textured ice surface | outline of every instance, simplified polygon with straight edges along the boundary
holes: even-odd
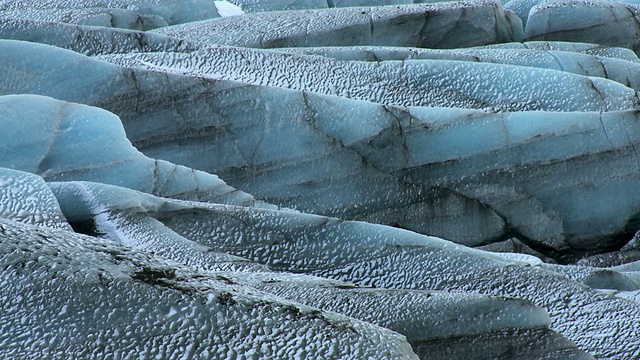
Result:
[[[57,201],[50,189],[45,183],[43,179],[36,175],[32,174],[0,167],[0,217],[28,224],[68,230],[72,230],[71,229],[60,209]]]
[[[165,161],[149,159],[134,148],[126,137],[120,121],[115,115],[101,109],[57,100],[37,95],[9,95],[0,97],[0,126],[3,130],[0,136],[3,145],[0,149],[0,166],[38,174],[50,181],[87,180],[114,184],[158,195],[223,202],[251,206],[255,201],[253,197],[230,187],[216,176],[169,163]]]
[[[152,156],[178,162],[188,159],[187,166],[215,172],[232,184],[270,202],[311,212],[396,225],[474,245],[498,238],[510,231],[515,231],[523,238],[558,249],[566,247],[587,248],[606,246],[610,235],[627,232],[626,227],[637,212],[639,198],[626,190],[638,180],[639,173],[635,155],[637,124],[635,112],[605,113],[527,113],[493,114],[455,109],[393,108],[367,103],[351,110],[338,98],[307,94],[302,98],[273,90],[269,93],[237,94],[246,91],[245,87],[225,91],[231,100],[220,113],[230,114],[227,121],[215,120],[229,132],[199,138],[199,146],[190,149],[182,145],[177,155],[178,141],[174,145],[165,137],[158,141],[140,139],[139,147]],[[241,157],[220,159],[195,155],[206,152],[207,144],[240,150]],[[247,115],[247,97],[255,102],[255,115],[238,119],[234,116],[242,110]],[[455,141],[461,136],[472,133],[478,141]],[[196,132],[198,123],[180,130],[185,135]],[[282,114],[275,104],[287,107],[289,114]],[[290,139],[284,145],[278,136]],[[593,201],[603,205],[592,209]],[[603,183],[596,186],[594,178]]]
[[[73,230],[95,237],[2,220],[0,227],[0,268],[7,273],[1,282],[0,357],[106,357],[132,357],[397,358],[416,354],[421,358],[590,358],[572,343],[600,359],[640,359],[639,323],[640,251],[638,238],[624,244],[640,227],[638,141],[638,58],[633,52],[635,6],[601,2],[509,3],[514,10],[535,6],[526,32],[541,30],[540,39],[566,38],[590,43],[547,41],[495,44],[524,36],[519,19],[495,2],[455,2],[414,6],[403,0],[264,1],[154,0],[43,0],[19,2],[0,0],[0,38],[28,41],[0,41],[0,94],[39,94],[0,97],[0,165],[34,172],[34,176],[5,169],[0,175],[0,215],[42,226],[62,210]],[[246,205],[257,204],[253,197],[224,184],[216,175],[261,199],[321,215],[282,210],[189,201],[151,195]],[[409,229],[500,253],[491,253],[394,227]],[[139,30],[203,19],[152,33]],[[483,47],[439,50],[414,46],[454,47],[478,44]],[[257,14],[238,14],[294,8],[305,10]],[[276,49],[238,48],[216,42],[256,46]]]
[[[531,9],[525,31],[525,37],[534,40],[552,40],[589,42],[603,45],[625,47],[636,51],[640,50],[640,43],[638,39],[638,15],[640,11],[637,5],[613,1],[579,0],[571,0],[569,1],[560,1],[546,2],[535,6]]]
[[[153,216],[177,233],[211,247],[269,265],[275,269],[299,272],[380,287],[403,289],[429,289],[453,291],[470,291],[493,295],[512,296],[527,299],[549,311],[552,321],[551,326],[575,342],[583,349],[597,356],[635,357],[640,351],[635,332],[629,330],[640,320],[637,306],[624,300],[609,297],[558,274],[516,261],[508,261],[490,253],[468,249],[443,240],[388,227],[356,222],[348,222],[305,214],[210,204],[180,202],[191,206],[190,210],[152,212]],[[602,337],[601,333],[627,334],[622,337]]]
[[[503,284],[497,288],[488,284],[475,290],[486,293],[528,298],[550,310],[554,327],[564,329],[564,322],[594,322],[593,317],[604,316],[601,311],[618,308],[605,323],[600,323],[593,331],[604,331],[608,327],[619,328],[627,325],[615,316],[625,311],[625,303],[610,303],[600,309],[598,303],[609,301],[575,283],[542,270],[534,270],[483,252],[468,250],[439,239],[420,236],[409,232],[362,223],[353,223],[303,214],[211,205],[158,198],[124,189],[85,183],[61,183],[52,185],[70,219],[78,220],[83,207],[93,204],[106,213],[113,210],[130,216],[122,217],[111,223],[120,231],[138,227],[135,247],[159,252],[156,244],[144,243],[149,237],[139,235],[140,228],[148,234],[155,233],[154,242],[163,225],[152,219],[143,217],[148,213],[182,235],[164,232],[165,250],[158,253],[202,269],[202,264],[183,251],[184,238],[190,238],[217,249],[249,256],[280,269],[317,274],[337,278],[351,277],[361,283],[377,285],[378,281],[386,283],[386,287],[427,289],[436,288],[456,291],[472,273],[492,273],[490,281]],[[342,302],[329,306],[321,290],[307,283],[310,279],[298,278],[297,291],[286,275],[273,275],[276,284],[285,281],[282,290],[263,284],[263,290],[298,301],[303,297],[315,306],[338,311]],[[550,353],[558,352],[558,356],[579,356],[566,342],[545,336]],[[513,288],[511,284],[519,276],[490,271],[502,268],[505,272],[515,265],[530,284],[525,288]],[[595,307],[594,313],[574,315],[558,314],[560,306]],[[370,320],[375,317],[380,324],[394,328],[401,325],[389,326],[390,318],[372,313],[368,317],[352,307],[347,314]],[[237,282],[260,288],[258,279],[270,276],[229,274]],[[386,297],[391,301],[402,301],[402,296],[387,292],[377,293],[372,290],[361,290],[375,298]],[[513,321],[505,312],[501,318],[502,323],[516,321],[519,327],[525,326],[527,317],[519,310]],[[555,298],[552,293],[556,287],[566,288],[572,299]],[[534,338],[538,335],[506,331],[502,337],[518,336]],[[580,345],[591,344],[595,340],[582,333]],[[440,330],[474,333],[471,329],[458,322],[459,330]],[[492,322],[477,324],[486,331],[486,326],[501,326]],[[105,234],[117,240],[123,236],[112,231]],[[408,337],[417,325],[403,329]],[[342,294],[360,303],[359,296]],[[609,345],[598,341],[605,351]],[[102,213],[89,213],[99,219]],[[536,280],[539,275],[544,275],[540,283]],[[444,316],[436,311],[432,316]],[[137,232],[130,232],[125,237],[131,236]],[[219,262],[229,261],[218,257]],[[637,351],[631,346],[628,351]]]
[[[182,1],[170,0],[32,0],[26,1],[0,0],[0,17],[5,12],[35,19],[42,18],[42,14],[61,14],[66,11],[77,14],[82,11],[89,11],[96,8],[104,8],[108,13],[128,16],[137,14],[151,19],[159,25],[163,23],[171,25],[212,18],[220,16],[214,2],[209,0],[186,0]],[[115,15],[112,20],[118,21]],[[112,22],[111,26],[119,25]]]
[[[267,267],[241,258],[218,252],[214,249],[189,240],[173,232],[154,219],[137,213],[170,208],[177,209],[188,209],[188,207],[177,203],[172,203],[129,189],[99,183],[79,182],[54,182],[49,184],[72,225],[77,229],[129,246],[153,253],[159,256],[180,262],[185,265],[208,271],[268,271]]]
[[[439,0],[349,0],[230,0],[230,2],[236,4],[244,10],[248,12],[258,12],[284,10],[323,9],[322,8],[342,7],[365,6],[403,5],[405,4],[437,2]]]
[[[407,106],[435,106],[485,108],[500,111],[535,110],[564,111],[604,111],[635,108],[638,102],[635,92],[619,83],[562,72],[522,67],[510,67],[494,64],[439,60],[433,61],[386,62],[382,64],[355,62],[342,62],[323,58],[222,47],[154,53],[104,55],[102,59],[133,66],[156,70],[159,74],[116,68],[99,63],[73,53],[54,48],[20,42],[2,41],[4,68],[7,73],[0,92],[35,92],[71,101],[104,107],[126,118],[124,111],[133,111],[131,102],[113,106],[107,98],[123,103],[123,92],[135,96],[148,95],[148,87],[154,88],[157,93],[163,91],[163,83],[171,82],[170,89],[164,88],[169,94],[158,94],[153,98],[172,96],[184,99],[178,92],[180,88],[190,92],[193,87],[210,87],[218,84],[203,80],[168,77],[161,72],[185,73],[210,79],[238,81],[254,85],[273,86],[337,95],[355,99]],[[65,63],[67,67],[77,67],[76,71],[87,75],[87,79],[77,79],[71,84],[58,78],[57,63]],[[121,42],[135,48],[145,37],[113,31],[113,48],[126,47]],[[27,62],[10,54],[17,51],[24,53],[49,53],[50,60],[39,64],[37,60]],[[33,74],[32,79],[14,79],[17,71]],[[82,50],[86,43],[75,44],[76,50]],[[67,28],[67,39],[76,32]],[[103,90],[98,91],[96,83],[102,83]],[[13,32],[14,37],[27,38]],[[73,88],[61,90],[66,85]]]
[[[393,61],[375,63],[334,61],[330,59],[246,50],[240,55],[235,49],[217,48],[212,49],[175,53],[145,53],[106,55],[98,58],[124,66],[190,75],[208,79],[240,81],[247,84],[274,86],[306,91],[318,92],[390,105],[480,108],[502,111],[542,110],[549,111],[605,111],[637,108],[637,97],[634,91],[619,83],[571,74],[571,65],[579,75],[593,75],[608,76],[602,69],[605,65],[592,58],[582,59],[584,64],[576,63],[581,59],[567,59],[567,71],[553,71],[545,69],[545,64],[527,67],[532,62],[545,60],[534,54],[528,58],[509,51],[502,54],[502,63],[508,63],[510,58],[518,58],[514,66],[464,61],[457,59],[421,61],[413,60],[401,62]],[[611,78],[629,83],[637,81],[632,77],[630,81],[622,74],[638,66],[634,63],[620,61],[609,66],[612,70]],[[225,65],[238,56],[243,56],[243,61],[232,67]],[[217,59],[210,62],[204,59]]]
[[[583,356],[572,344],[556,334],[544,329],[549,323],[547,312],[518,300],[457,293],[449,294],[437,292],[381,290],[308,276],[278,273],[267,273],[265,268],[233,256],[217,253],[210,248],[186,239],[153,218],[154,214],[169,211],[187,212],[200,209],[198,204],[162,199],[127,189],[102,184],[71,182],[50,184],[71,222],[77,227],[83,222],[94,222],[95,232],[102,236],[202,270],[233,270],[237,272],[215,273],[231,281],[314,307],[336,312],[386,327],[405,335],[412,344],[418,344],[428,350],[428,358],[447,358],[451,356],[450,349],[457,340],[451,339],[463,337],[477,346],[482,345],[486,356],[492,357],[504,352],[504,341],[515,351],[530,356],[542,355],[574,358]],[[505,338],[494,346],[494,338],[498,332]],[[283,212],[282,216],[294,219],[301,215]],[[530,347],[530,341],[539,341],[540,346]],[[465,352],[462,347],[457,351]]]
[[[0,12],[0,38],[26,41],[47,44],[71,50],[88,55],[134,52],[141,51],[165,51],[194,50],[198,47],[184,40],[170,38],[162,35],[142,31],[97,27],[59,23],[3,17]]]
[[[290,12],[273,12],[243,15],[162,28],[153,31],[166,35],[209,43],[262,48],[301,46],[372,45],[429,47],[444,48],[462,47],[521,40],[523,35],[520,19],[509,12],[505,12],[497,1],[474,1],[472,2],[452,2],[418,5],[408,5],[364,8],[344,8],[309,10]]]
[[[3,276],[1,281],[0,354],[6,358],[44,357],[49,358],[103,358],[108,355],[123,358],[145,357],[184,358],[225,358],[250,354],[270,358],[290,358],[311,356],[321,358],[416,358],[404,337],[383,328],[335,314],[300,305],[242,286],[231,283],[225,278],[197,271],[163,259],[113,243],[64,231],[35,227],[0,219],[0,262]]]
[[[609,46],[589,43],[554,41],[527,41],[520,43],[511,43],[495,44],[478,47],[478,48],[497,49],[531,49],[551,51],[576,52],[590,55],[611,58],[636,62],[640,62],[637,55],[631,50],[626,48]]]

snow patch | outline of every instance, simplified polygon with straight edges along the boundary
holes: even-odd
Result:
[[[214,4],[217,9],[220,16],[222,17],[226,17],[238,15],[245,14],[243,10],[238,6],[227,1],[214,1]]]

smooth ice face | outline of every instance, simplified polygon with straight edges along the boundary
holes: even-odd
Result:
[[[213,1],[205,0],[188,0],[184,1],[166,0],[31,0],[27,2],[8,0],[0,0],[0,10],[11,13],[15,11],[19,16],[36,19],[41,18],[45,14],[59,14],[67,11],[72,14],[77,14],[81,11],[91,11],[91,9],[102,8],[108,13],[116,15],[116,23],[112,23],[111,26],[118,25],[118,16],[129,16],[133,14],[151,19],[159,25],[167,24],[171,25],[219,17],[220,16]]]
[[[72,230],[61,211],[54,195],[41,177],[33,174],[0,167],[0,218],[9,219],[23,223],[60,229],[68,230]]]
[[[527,48],[523,46],[519,48],[500,48],[496,47],[444,50],[391,47],[333,47],[276,49],[276,51],[322,56],[344,61],[363,61],[376,62],[378,66],[383,62],[397,60],[403,61],[413,60],[404,64],[405,68],[413,66],[415,61],[420,60],[426,62],[434,60],[465,61],[514,65],[524,67],[556,70],[584,76],[606,78],[627,86],[636,90],[640,90],[640,63],[636,55],[627,49],[624,59],[565,51]]]
[[[570,1],[555,1],[536,5],[531,9],[525,31],[525,38],[532,40],[551,40],[588,42],[611,46],[625,47],[636,51],[640,50],[637,33],[637,16],[640,11],[637,5],[619,2],[607,1],[589,1],[574,0]]]
[[[216,6],[218,12],[221,17],[232,16],[244,14],[244,12],[241,7],[238,6],[230,2],[226,1],[214,1],[214,5]]]
[[[126,137],[122,124],[116,116],[104,110],[35,95],[10,95],[0,97],[0,126],[4,129],[1,135],[0,166],[41,175],[46,181],[88,180],[114,184],[158,195],[249,205],[256,203],[253,197],[228,186],[216,176],[172,164],[165,161],[149,159],[134,148]]]
[[[111,242],[64,231],[28,226],[0,218],[0,256],[1,282],[0,353],[4,357],[19,358],[28,356],[89,358],[146,356],[226,358],[235,354],[255,353],[270,358],[293,358],[307,354],[329,358],[349,357],[417,359],[405,338],[391,331],[360,321],[291,302],[229,281],[225,278],[202,272]]]
[[[252,15],[250,14],[187,24],[154,30],[157,33],[206,43],[261,48],[304,46],[368,45],[405,46],[448,48],[473,46],[499,42],[516,41],[523,40],[521,20],[509,12],[505,12],[498,2],[490,1],[475,1],[473,2],[461,2],[362,8],[355,7],[287,12],[269,12]]]

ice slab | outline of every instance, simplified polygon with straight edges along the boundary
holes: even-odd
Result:
[[[33,18],[37,19],[39,14],[58,14],[68,11],[76,14],[83,9],[87,11],[96,8],[103,8],[115,14],[135,13],[171,25],[219,17],[219,13],[213,1],[205,0],[187,0],[183,1],[167,0],[31,0],[27,2],[8,0],[0,0],[0,11],[11,12],[31,17],[29,13],[34,14]]]
[[[127,66],[179,74],[187,74],[204,79],[238,81],[254,85],[290,88],[295,90],[318,92],[391,105],[414,106],[435,106],[481,108],[499,111],[541,110],[554,111],[604,111],[636,108],[638,100],[634,91],[619,83],[557,71],[495,64],[440,60],[428,61],[386,62],[382,64],[355,62],[343,62],[315,57],[224,47],[161,51],[157,50],[163,40],[156,38],[146,48],[156,48],[147,53],[105,55],[99,58]],[[38,85],[24,81],[7,84],[13,78],[8,73],[1,92],[34,92],[76,102],[101,106],[126,118],[123,107],[134,108],[130,103],[112,107],[105,99],[93,100],[103,95],[123,103],[122,92],[130,92],[133,97],[163,90],[159,82],[173,81],[171,93],[183,89],[202,86],[200,81],[183,77],[167,79],[163,74],[151,75],[147,72],[130,74],[131,70],[114,68],[71,53],[38,45],[19,42],[3,41],[2,45],[9,55],[11,51],[50,53],[50,61],[42,65],[21,61],[8,55],[4,60],[8,68],[42,75],[39,80],[50,78],[57,82]],[[101,68],[93,76],[73,84],[73,88],[66,91],[55,91],[66,81],[50,74],[55,59],[71,67],[80,67],[75,71],[88,75],[92,69]],[[152,39],[139,34],[111,31],[112,49],[140,48],[140,43]],[[92,81],[113,83],[113,87],[98,91],[92,85],[89,99],[85,87]],[[101,40],[86,36],[91,39],[75,44],[74,50],[85,51],[87,45]],[[72,44],[75,40],[70,36],[82,31],[67,28],[64,35]],[[167,48],[177,48],[176,39],[167,42]],[[624,71],[624,65],[620,70],[610,66],[612,75]],[[12,36],[26,38],[17,28]],[[193,111],[185,110],[183,116],[192,116]],[[68,41],[61,39],[57,43],[64,46]],[[119,98],[107,93],[117,91]]]
[[[531,49],[553,51],[576,52],[590,55],[610,58],[636,62],[640,62],[637,55],[631,50],[626,48],[609,46],[597,44],[575,42],[553,41],[526,41],[521,43],[507,43],[482,46],[477,48],[512,49]]]
[[[399,48],[395,47],[333,47],[277,49],[282,52],[322,56],[344,61],[375,61],[379,66],[388,61],[398,60],[402,61],[411,60],[443,60],[477,62],[515,65],[525,67],[557,70],[584,76],[604,78],[615,81],[636,90],[640,90],[640,63],[634,53],[630,51],[633,57],[629,56],[633,61],[566,51],[534,49],[523,48],[504,48],[494,47],[447,50]]]
[[[353,45],[376,45],[450,48],[483,45],[492,43],[523,40],[521,20],[511,13],[503,10],[499,2],[491,1],[474,1],[472,2],[451,2],[428,4],[369,7],[355,7],[248,14],[157,29],[156,33],[208,43],[260,48],[306,46]]]
[[[397,5],[414,4],[423,3],[438,2],[427,0],[230,0],[230,2],[235,4],[240,7],[245,11],[250,13],[270,11],[293,10],[316,9],[340,7],[374,6]]]
[[[460,353],[469,350],[462,344],[458,344],[461,338],[478,346],[482,345],[485,356],[498,356],[504,349],[505,342],[515,351],[531,356],[543,355],[558,357],[580,358],[585,355],[575,349],[572,343],[547,329],[549,319],[545,311],[521,300],[509,299],[473,294],[378,289],[298,274],[273,273],[255,263],[216,252],[212,249],[182,237],[154,218],[155,214],[170,211],[188,212],[201,210],[201,204],[156,198],[151,195],[103,184],[80,182],[49,183],[64,211],[77,229],[79,224],[92,222],[91,228],[101,236],[201,270],[214,271],[216,276],[290,300],[325,310],[336,312],[392,329],[406,336],[412,345],[419,344],[428,354],[427,358],[450,358],[452,343],[459,347]],[[281,217],[295,219],[300,214],[282,212]],[[496,333],[501,334],[503,339],[494,346]],[[222,231],[233,233],[235,229],[222,227]],[[538,344],[533,348],[530,343],[535,340]]]
[[[191,211],[151,211],[152,216],[183,237],[193,239],[205,245],[268,265],[274,269],[314,275],[360,284],[399,289],[430,289],[460,292],[474,292],[527,299],[549,311],[552,321],[552,327],[578,344],[580,348],[596,356],[636,356],[640,351],[634,332],[628,329],[639,315],[637,306],[624,300],[612,298],[559,274],[517,261],[507,260],[497,255],[462,247],[446,241],[384,226],[345,221],[306,214],[190,202]],[[610,332],[627,335],[622,338],[600,336]]]
[[[605,248],[616,245],[616,236],[637,230],[627,228],[637,211],[637,199],[626,190],[637,180],[635,112],[588,113],[522,112],[494,114],[483,111],[441,108],[401,108],[305,92],[116,67],[71,52],[47,46],[4,40],[5,49],[16,51],[48,50],[48,63],[33,65],[7,56],[2,86],[5,92],[42,92],[100,105],[119,114],[132,141],[148,155],[218,174],[234,185],[273,203],[316,213],[395,225],[473,245],[481,245],[497,240],[514,229],[524,238],[560,250],[568,243],[577,248]],[[66,85],[53,64],[63,64],[83,76]],[[31,79],[15,78],[15,68],[31,75]],[[137,97],[134,105],[125,94]],[[594,200],[603,206],[592,206]],[[210,155],[224,153],[224,157]]]
[[[135,52],[140,51],[173,51],[198,49],[196,45],[192,45],[187,41],[170,38],[162,35],[141,31],[133,31],[122,29],[97,27],[12,18],[4,16],[0,12],[0,38],[47,44],[88,55]]]
[[[57,100],[37,95],[9,95],[0,97],[0,126],[4,129],[1,135],[3,145],[0,149],[0,166],[37,174],[49,181],[88,180],[114,184],[146,192],[164,196],[252,205],[256,202],[253,197],[227,185],[216,176],[159,160],[150,159],[139,152],[131,145],[117,116],[101,109]]]
[[[19,20],[30,20],[46,22],[55,22],[90,26],[119,28],[141,30],[148,30],[160,27],[168,26],[168,24],[162,17],[155,15],[143,15],[137,12],[122,8],[111,9],[109,8],[97,8],[47,9],[25,8],[25,9],[5,11],[0,11],[0,17],[5,18]]]

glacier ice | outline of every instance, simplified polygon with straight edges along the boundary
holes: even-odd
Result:
[[[640,180],[638,109],[637,5],[600,1],[511,0],[503,6],[494,1],[451,2],[402,0],[186,0],[39,0],[28,2],[0,0],[0,49],[0,256],[2,307],[0,357],[75,356],[85,358],[121,357],[416,358],[483,358],[618,359],[639,358],[640,234],[640,197],[634,190]]]
[[[288,10],[319,9],[337,7],[375,6],[394,5],[400,5],[436,2],[431,0],[230,0],[230,2],[235,4],[240,7],[245,11],[250,13],[271,11]]]
[[[546,269],[538,267],[532,268],[519,261],[512,261],[486,252],[468,249],[442,240],[388,227],[356,222],[345,222],[334,219],[293,212],[188,202],[168,199],[128,202],[119,199],[129,199],[135,196],[110,196],[116,189],[103,192],[104,186],[93,185],[87,203],[100,203],[102,211],[133,212],[141,216],[145,214],[160,221],[147,222],[146,228],[161,229],[165,226],[182,238],[191,239],[203,245],[269,265],[277,270],[298,272],[379,287],[401,289],[418,289],[479,292],[489,295],[513,296],[527,299],[548,310],[552,319],[552,326],[592,353],[606,354],[610,351],[622,351],[627,354],[634,354],[640,351],[635,345],[638,341],[631,335],[617,341],[599,339],[599,333],[610,331],[626,331],[627,323],[637,315],[637,309],[623,300],[609,298],[555,272],[553,266]],[[80,202],[65,200],[70,192],[63,189],[78,186],[71,183],[52,186],[69,219],[76,219],[79,211],[91,214],[89,209],[81,210],[75,207]],[[181,258],[179,244],[172,254]],[[137,196],[151,199],[151,195],[138,194]],[[470,286],[465,284],[481,274]],[[567,306],[577,310],[565,311]],[[586,313],[578,308],[590,309]]]
[[[0,218],[5,218],[28,224],[60,229],[71,230],[71,229],[59,207],[57,200],[42,178],[34,174],[0,167]]]
[[[589,43],[555,41],[526,41],[522,43],[511,43],[495,44],[477,47],[477,48],[498,49],[528,49],[569,52],[579,53],[596,56],[623,60],[635,62],[639,62],[638,56],[632,50],[625,48]]]
[[[569,69],[561,71],[551,71],[542,66],[519,66],[499,65],[486,62],[472,62],[456,60],[443,60],[365,63],[361,62],[340,62],[314,57],[297,57],[280,54],[245,51],[241,68],[228,68],[224,59],[238,55],[236,50],[217,48],[209,51],[146,53],[103,55],[98,59],[129,67],[196,76],[207,79],[239,81],[253,85],[274,86],[304,91],[317,92],[390,105],[454,107],[486,109],[493,111],[516,111],[533,110],[556,111],[606,111],[638,108],[636,93],[620,83],[599,78],[585,77],[599,75],[625,81],[625,85],[632,81],[623,75],[625,70],[632,70],[637,64],[620,61],[609,66],[612,70],[609,76],[604,65],[593,58],[573,66],[578,76]],[[293,57],[298,68],[284,67]],[[522,54],[513,54],[520,57],[520,64],[529,64]],[[559,84],[551,88],[547,88],[550,83]],[[203,59],[218,59],[214,63]],[[261,69],[260,64],[265,64],[266,69]]]
[[[52,16],[57,13],[63,17],[59,20],[64,20],[64,11],[77,14],[82,11],[91,13],[92,9],[104,9],[106,15],[110,15],[112,20],[116,19],[118,15],[133,16],[137,14],[150,19],[159,25],[172,25],[218,17],[220,16],[213,1],[203,0],[187,0],[183,1],[167,0],[32,0],[28,1],[0,0],[0,17],[4,11],[9,14],[17,14],[21,17],[35,19],[47,19],[47,15]],[[114,26],[119,24],[110,23]]]
[[[167,52],[158,52],[162,38],[152,38],[135,33],[114,32],[111,48],[140,48],[140,43],[153,42],[149,47],[152,53],[102,55],[100,59],[132,66],[167,72],[185,73],[214,80],[227,80],[265,86],[277,86],[297,90],[318,92],[356,99],[406,106],[438,106],[480,108],[501,111],[534,110],[565,111],[594,111],[637,108],[638,100],[634,92],[620,83],[568,73],[536,68],[509,67],[512,76],[507,76],[502,67],[495,64],[448,61],[433,61],[387,62],[380,64],[342,62],[314,57],[279,54],[248,49],[220,47],[198,49],[174,50],[180,43],[175,40],[167,43]],[[58,49],[3,40],[2,46],[7,55],[3,60],[12,71],[51,72],[45,69],[55,66],[54,60],[78,66],[77,72],[86,73],[98,67],[103,69],[92,77],[96,82],[107,81],[117,88],[110,91],[124,92],[128,88],[141,88],[153,81],[167,81],[164,75],[139,74],[134,70],[116,69]],[[63,100],[94,104],[79,90],[91,86],[93,96],[115,96],[97,92],[87,79],[66,91]],[[52,61],[42,65],[20,62],[10,54],[15,51],[49,53]],[[86,42],[73,44],[76,35],[84,33],[81,28],[66,28],[62,39],[50,41],[56,45],[72,47],[76,50],[85,52]],[[20,82],[8,85],[14,91],[33,92],[36,85],[22,78]],[[56,85],[38,87],[40,94],[57,97],[63,83],[56,81]],[[123,117],[122,109],[117,109],[102,99],[99,104]],[[9,36],[26,38],[19,27],[13,31],[6,29]],[[54,80],[55,76],[42,75],[40,81]],[[9,73],[4,83],[11,81],[14,75]],[[48,29],[41,37],[51,36]],[[89,44],[96,42],[96,38],[89,38]],[[560,83],[550,89],[549,83]],[[109,79],[100,79],[100,72]],[[532,77],[536,79],[533,84],[528,80]]]
[[[25,52],[47,50],[49,55],[47,64],[32,65],[5,55],[5,75],[0,82],[2,92],[38,92],[99,105],[120,115],[129,139],[147,155],[220,175],[230,184],[272,203],[314,213],[394,225],[472,245],[482,245],[515,234],[527,242],[561,251],[571,248],[589,250],[610,248],[635,229],[628,229],[638,210],[638,196],[627,192],[627,188],[637,181],[639,174],[635,151],[637,122],[635,112],[525,112],[493,113],[483,110],[420,107],[404,108],[313,93],[143,70],[121,68],[53,47],[14,41],[2,41],[5,50]],[[635,101],[635,91],[609,80],[582,77],[586,87],[598,84],[613,91],[609,102],[621,101],[614,89],[627,89],[629,103]],[[51,74],[59,62],[86,76],[67,85]],[[31,78],[15,78],[16,69],[33,74]],[[124,94],[134,95],[138,101],[134,107]],[[585,106],[583,94],[575,99],[575,105]],[[455,140],[472,135],[476,141]],[[546,96],[549,102],[568,100]],[[501,68],[500,64],[476,64]],[[563,72],[548,70],[554,77]],[[207,155],[222,152],[224,157]],[[593,210],[592,203],[602,204]],[[198,96],[188,95],[196,89]]]
[[[640,51],[640,45],[637,34],[638,22],[637,18],[640,10],[637,5],[626,2],[588,0],[571,0],[569,1],[557,1],[543,2],[531,8],[525,28],[525,38],[532,40],[551,40],[588,42],[605,45],[623,47],[636,51]]]
[[[640,90],[640,64],[635,54],[625,54],[624,59],[565,51],[509,47],[499,48],[494,47],[447,50],[419,49],[392,47],[321,47],[319,48],[303,48],[277,49],[279,51],[316,55],[350,61],[374,61],[380,64],[385,61],[396,60],[440,60],[482,62],[514,65],[526,67],[557,70],[584,76],[606,78],[625,85],[635,90]]]
[[[190,39],[211,44],[222,44],[246,47],[267,48],[295,46],[360,45],[386,45],[448,48],[481,45],[492,43],[521,40],[523,35],[520,19],[510,13],[505,12],[498,2],[489,0],[469,2],[447,2],[428,4],[360,8],[356,7],[249,14],[190,23],[156,29],[154,32],[174,37]]]
[[[83,25],[89,26],[122,28],[127,29],[148,30],[169,25],[162,17],[151,15],[145,15],[126,9],[95,8],[49,9],[26,8],[26,9],[4,11],[0,12],[0,16],[4,18],[20,20],[32,20],[46,22],[53,22]]]
[[[217,254],[210,248],[183,238],[148,214],[167,211],[192,212],[197,204],[157,198],[127,189],[102,184],[81,182],[50,183],[68,218],[76,228],[88,228],[103,237],[138,248],[201,270],[216,271],[216,275],[253,288],[314,307],[336,312],[392,329],[406,336],[412,345],[421,344],[428,352],[428,358],[447,358],[451,355],[453,339],[463,337],[477,345],[482,342],[486,356],[503,351],[502,345],[496,346],[492,339],[499,332],[514,350],[530,356],[541,355],[540,350],[559,357],[580,358],[585,355],[575,349],[572,343],[545,329],[549,324],[547,312],[520,301],[476,295],[406,290],[401,292],[382,290],[302,275],[274,273],[236,258],[230,266],[232,256]],[[530,350],[528,344],[534,339],[545,344]],[[294,219],[299,215],[283,211],[282,216]],[[455,351],[464,352],[462,346]],[[234,231],[223,226],[223,230]]]
[[[0,149],[0,166],[37,174],[49,181],[88,180],[115,184],[159,195],[232,203],[242,205],[252,205],[256,202],[252,196],[228,186],[216,176],[169,163],[165,161],[151,159],[138,152],[127,139],[119,119],[112,114],[101,109],[75,104],[35,95],[0,95],[0,125],[3,129],[1,136],[3,145]],[[17,121],[23,122],[24,126],[12,126]],[[72,158],[67,154],[75,154]]]

